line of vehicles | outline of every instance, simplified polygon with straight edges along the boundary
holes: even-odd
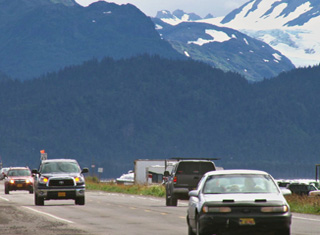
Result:
[[[298,186],[307,186],[308,191],[303,194],[314,195],[318,195],[311,192],[320,192],[314,184],[298,184],[294,182],[275,181],[267,172],[255,170],[218,170],[214,163],[214,159],[175,159],[169,171],[165,170],[163,174],[164,178],[163,184],[166,190],[165,204],[172,207],[177,206],[179,200],[189,200],[186,219],[189,235],[235,234],[234,230],[240,234],[268,234],[285,235],[290,234],[292,216],[285,196],[293,193],[302,194],[294,190]],[[74,199],[76,205],[85,205],[85,180],[83,174],[88,173],[88,168],[81,169],[76,160],[70,159],[42,159],[39,169],[30,170],[26,167],[14,167],[3,170],[6,194],[13,190],[26,190],[34,194],[35,205],[42,206],[45,200],[58,199]]]
[[[290,208],[284,196],[292,193],[287,188],[280,188],[272,176],[265,172],[253,170],[216,170],[213,160],[207,159],[182,159],[175,164],[171,173],[167,171],[165,172],[166,206],[176,206],[179,199],[189,199],[189,204],[186,217],[189,235],[234,234],[236,230],[240,234],[277,234],[285,235],[290,234],[291,220],[291,216]]]
[[[1,168],[1,177],[4,181],[4,193],[9,195],[10,191],[25,190],[29,191],[30,194],[34,194],[34,203],[38,206],[43,206],[45,200],[73,199],[76,205],[85,205],[85,179],[83,174],[88,173],[88,168],[81,169],[77,161],[73,159],[42,159],[39,169],[33,169],[32,171],[27,167],[17,167]]]

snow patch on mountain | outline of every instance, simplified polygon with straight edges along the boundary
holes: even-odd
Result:
[[[202,46],[204,44],[214,42],[224,42],[229,40],[233,38],[231,37],[229,37],[229,35],[222,31],[219,31],[211,29],[207,29],[206,31],[205,29],[205,33],[209,35],[213,38],[212,40],[208,40],[200,38],[197,39],[197,41],[189,41],[188,44],[192,44],[190,43],[196,44]]]

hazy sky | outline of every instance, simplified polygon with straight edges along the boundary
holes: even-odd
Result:
[[[113,2],[117,4],[123,4],[130,3],[134,5],[147,15],[152,17],[156,16],[157,11],[163,10],[167,10],[172,11],[179,9],[184,11],[188,13],[195,13],[202,17],[204,17],[210,13],[214,16],[224,16],[233,10],[238,7],[251,0],[112,0],[106,2]],[[74,0],[81,5],[86,6],[93,2],[98,0]]]

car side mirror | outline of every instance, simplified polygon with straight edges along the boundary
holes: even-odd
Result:
[[[188,197],[198,197],[199,195],[199,191],[197,190],[193,190],[191,191],[190,191],[188,195],[190,196]]]
[[[87,168],[83,168],[81,172],[82,173],[88,173],[89,171],[89,169]]]
[[[165,177],[171,176],[170,175],[169,171],[165,171],[164,174]]]

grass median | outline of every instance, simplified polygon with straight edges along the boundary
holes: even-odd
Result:
[[[88,177],[86,181],[86,186],[87,190],[94,190],[119,193],[127,194],[144,195],[158,197],[165,197],[165,187],[162,185],[119,185],[115,183],[102,183],[104,182],[99,183],[95,178]],[[286,198],[290,206],[292,212],[320,215],[320,196],[314,197],[294,195],[287,195]]]

